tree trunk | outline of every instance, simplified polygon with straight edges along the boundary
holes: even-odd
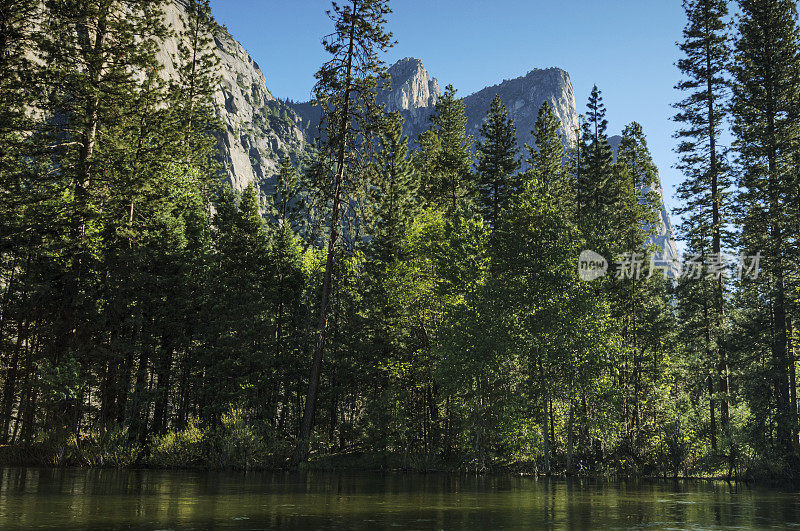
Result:
[[[567,445],[566,468],[567,475],[571,475],[574,473],[573,466],[574,440],[574,406],[572,398],[570,398],[569,403],[568,423],[567,432]]]
[[[168,424],[168,420],[169,390],[171,383],[172,362],[173,358],[172,342],[168,334],[162,339],[162,350],[159,365],[156,371],[157,379],[157,388],[153,419],[153,432],[160,433],[164,431]]]
[[[350,107],[350,98],[353,88],[353,78],[352,74],[356,24],[356,3],[354,0],[352,19],[349,34],[349,46],[347,55],[346,80],[341,121],[339,125],[340,143],[337,158],[337,166],[333,186],[333,201],[328,245],[319,312],[317,335],[303,417],[301,423],[299,438],[292,460],[292,464],[296,466],[308,460],[309,442],[314,423],[323,357],[327,340],[328,314],[332,285],[332,276],[336,261],[336,248],[339,236],[342,182],[344,177],[348,135]]]
[[[719,188],[719,165],[716,152],[716,126],[717,118],[713,88],[712,51],[708,40],[705,52],[707,81],[706,90],[708,121],[709,147],[710,156],[709,171],[711,178],[712,216],[712,252],[715,258],[721,260],[721,192]],[[716,280],[714,296],[715,322],[715,332],[720,388],[720,416],[722,431],[727,434],[729,425],[729,393],[728,358],[724,343],[724,280],[721,273]],[[709,7],[707,2],[704,6],[706,21],[710,19]]]
[[[792,442],[796,453],[800,453],[800,441],[798,441],[798,431],[796,425],[798,412],[797,407],[796,355],[793,326],[791,318],[788,318],[788,329],[789,345],[788,349],[789,357],[790,398],[790,410],[793,422]]]
[[[792,441],[792,420],[790,412],[789,371],[787,349],[787,321],[783,256],[784,248],[784,236],[781,224],[782,205],[780,199],[777,150],[775,138],[775,113],[771,112],[772,104],[767,116],[768,134],[768,152],[767,157],[769,181],[768,180],[769,198],[770,238],[772,245],[771,269],[773,285],[772,303],[773,307],[772,334],[773,381],[777,407],[777,441],[779,450],[787,456],[793,454],[794,448]],[[768,90],[768,97],[772,93]]]
[[[150,337],[142,340],[148,343],[142,346],[139,363],[137,368],[136,375],[135,387],[132,399],[131,418],[132,435],[141,443],[146,442],[150,401],[146,397],[147,393],[146,388],[149,378],[149,364],[152,357],[153,346]],[[147,322],[148,326],[152,326],[152,320],[148,319]]]
[[[540,382],[542,397],[542,408],[541,415],[542,421],[541,428],[541,432],[543,439],[543,449],[544,471],[547,476],[551,474],[550,451],[549,408],[549,398],[547,384],[543,366],[540,360],[539,364]]]
[[[3,388],[2,399],[0,402],[0,418],[2,418],[2,424],[0,424],[0,443],[7,442],[9,427],[10,429],[11,413],[15,402],[17,378],[18,374],[19,356],[22,345],[25,341],[27,336],[27,324],[17,331],[17,340],[10,358],[3,383]]]
[[[712,449],[715,453],[718,447],[717,444],[717,434],[715,410],[713,397],[714,391],[713,376],[710,374],[707,378],[708,383],[709,401],[710,425],[710,436]]]

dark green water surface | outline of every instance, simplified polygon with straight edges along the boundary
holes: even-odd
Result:
[[[133,471],[0,468],[0,529],[64,528],[69,529],[205,529],[213,528],[280,529],[506,529],[771,529],[800,528],[800,495],[794,492],[729,485],[725,483],[656,481],[612,483],[549,481],[507,476],[487,477],[440,475],[297,473],[202,473],[163,471]]]

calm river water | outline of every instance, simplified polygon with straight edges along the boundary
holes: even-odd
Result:
[[[514,477],[481,477],[446,475],[283,473],[195,473],[191,472],[0,468],[0,529],[64,528],[73,529],[197,529],[220,528],[263,529],[482,529],[668,529],[779,529],[800,527],[800,493],[703,482],[644,482],[610,483],[548,481]]]

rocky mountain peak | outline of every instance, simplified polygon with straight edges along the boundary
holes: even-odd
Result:
[[[484,88],[477,92],[463,97],[467,119],[467,132],[477,139],[480,135],[480,129],[493,98],[499,95],[517,125],[519,147],[524,150],[524,144],[533,144],[532,131],[541,106],[546,100],[553,107],[562,124],[562,132],[566,144],[574,141],[578,123],[573,89],[568,72],[558,68],[533,69],[526,75]],[[442,92],[437,79],[426,70],[421,60],[411,57],[398,60],[390,69],[392,91],[381,91],[378,97],[379,103],[383,103],[389,111],[400,111],[405,120],[404,132],[412,141],[430,125],[429,119]]]
[[[267,88],[265,76],[250,54],[222,27],[212,35],[220,62],[220,84],[213,98],[214,106],[224,128],[219,135],[219,160],[228,179],[235,189],[240,190],[254,181],[265,194],[270,194],[282,156],[290,155],[296,162],[309,147],[308,140],[316,137],[320,110],[309,103],[297,103],[276,99]],[[501,82],[464,97],[468,133],[477,139],[480,135],[479,131],[493,98],[499,94],[516,124],[520,149],[526,144],[533,145],[532,130],[542,103],[548,101],[561,121],[565,142],[573,142],[578,124],[573,88],[568,73],[558,68],[533,69],[523,76]],[[408,57],[398,61],[389,68],[392,90],[383,90],[378,95],[378,102],[386,105],[387,110],[400,112],[405,120],[404,132],[413,142],[419,134],[430,126],[429,119],[441,94],[438,80],[431,76],[419,59]],[[164,41],[160,57],[167,76],[176,76],[175,58],[179,45],[178,31]],[[175,0],[166,8],[166,22],[177,31],[183,28],[186,6],[182,0]],[[656,242],[670,255],[674,249],[669,217],[664,208]]]
[[[419,59],[408,57],[398,61],[388,69],[391,77],[391,90],[383,90],[378,97],[379,103],[384,103],[388,111],[400,111],[408,124],[407,130],[412,129],[416,130],[423,127],[441,95],[441,91],[437,79],[431,77]]]
[[[578,125],[574,93],[569,74],[560,68],[548,68],[546,69],[535,69],[520,77],[504,81],[499,84],[487,87],[464,98],[467,109],[468,125],[468,133],[476,138],[480,135],[479,131],[493,98],[498,94],[508,109],[510,117],[514,119],[518,133],[518,142],[521,149],[525,144],[533,145],[532,131],[540,108],[545,101],[552,106],[562,125],[561,131],[566,143],[572,143],[576,137],[575,132]]]

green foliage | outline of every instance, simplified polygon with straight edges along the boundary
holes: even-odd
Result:
[[[286,226],[287,230],[299,231],[304,223],[303,215],[305,206],[298,172],[287,154],[282,160],[280,169],[276,177],[275,186],[270,207],[270,213],[280,229]]]
[[[79,361],[74,358],[63,359],[57,366],[45,358],[37,367],[37,372],[40,376],[40,387],[42,394],[42,400],[49,404],[57,405],[76,400],[79,398],[83,383]]]
[[[376,101],[377,90],[386,84],[389,76],[381,56],[393,45],[392,34],[386,31],[386,16],[392,12],[386,0],[352,0],[346,5],[334,2],[327,13],[334,25],[334,32],[323,40],[323,46],[330,57],[317,72],[314,104],[320,106],[322,113],[320,156],[313,170],[323,218],[327,218],[326,206],[330,205],[326,258],[319,300],[319,315],[308,386],[297,446],[292,459],[296,465],[306,462],[315,419],[323,359],[330,333],[328,328],[331,300],[334,296],[334,276],[339,270],[342,254],[338,248],[340,235],[358,240],[362,237],[363,209],[370,190],[369,171],[363,171],[379,136],[386,126],[386,111]],[[336,420],[331,418],[331,427]]]
[[[659,276],[630,278],[614,268],[603,278],[584,283],[576,270],[580,252],[591,248],[613,262],[634,252],[647,264],[659,215],[658,178],[641,124],[626,125],[615,158],[607,138],[606,112],[599,89],[593,88],[576,145],[565,146],[558,117],[547,102],[540,108],[523,174],[519,172],[515,125],[498,97],[492,102],[473,155],[463,102],[448,85],[426,130],[410,148],[399,115],[387,115],[374,99],[386,73],[379,56],[393,43],[386,29],[387,0],[350,0],[332,8],[334,32],[323,44],[330,57],[317,74],[316,101],[323,109],[323,137],[305,156],[283,154],[277,174],[239,189],[217,182],[217,124],[212,97],[220,80],[209,1],[189,0],[174,75],[167,81],[155,54],[166,32],[158,0],[80,2],[12,0],[0,26],[0,312],[0,442],[4,460],[43,465],[243,469],[282,467],[311,457],[312,466],[486,471],[506,468],[543,474],[793,476],[798,468],[796,401],[798,177],[800,70],[796,8],[789,0],[741,0],[735,56],[729,59],[726,3],[719,0],[685,0],[687,25],[680,45],[683,101],[678,102],[681,234],[688,250],[705,260],[725,249],[763,255],[761,276],[734,281],[730,273],[672,281]],[[294,118],[268,102],[251,132],[285,127]],[[736,141],[730,154],[719,144],[729,116]],[[40,14],[43,30],[35,31],[24,21]]]
[[[199,420],[192,420],[185,428],[172,431],[156,437],[151,441],[151,462],[156,466],[166,468],[185,468],[205,465],[207,461],[206,447],[208,438],[207,431],[202,428]]]
[[[565,152],[563,141],[559,131],[561,124],[552,107],[548,102],[544,102],[539,110],[537,120],[534,125],[533,135],[535,142],[535,146],[525,146],[529,154],[526,162],[530,169],[528,178],[538,181],[552,194],[554,198],[568,199],[574,194],[564,166]]]
[[[188,0],[187,5],[184,38],[179,40],[177,59],[177,78],[170,88],[170,103],[176,119],[177,126],[182,133],[182,153],[187,163],[202,166],[210,165],[215,141],[212,135],[218,127],[211,98],[218,86],[220,77],[218,70],[219,60],[215,51],[214,36],[218,27],[211,14],[210,0]]]
[[[111,426],[94,430],[82,436],[73,435],[70,440],[71,461],[83,466],[96,467],[123,468],[129,467],[139,463],[140,458],[144,453],[141,445],[131,439],[128,428],[124,426]]]
[[[604,256],[612,256],[615,250],[611,244],[612,236],[611,221],[613,213],[614,194],[612,188],[614,184],[613,173],[613,154],[608,143],[606,111],[600,90],[594,85],[587,104],[587,114],[582,126],[580,141],[582,157],[576,170],[577,211],[582,232],[586,238],[590,248]]]
[[[678,111],[674,119],[682,125],[676,136],[680,140],[676,151],[680,156],[679,167],[686,177],[676,192],[682,203],[677,211],[683,220],[678,229],[689,254],[705,260],[733,247],[731,224],[734,215],[731,172],[722,143],[723,125],[728,112],[730,49],[727,18],[728,2],[713,0],[684,1],[687,22],[679,48],[683,54],[677,64],[684,77],[677,86],[686,96],[675,105]],[[735,455],[737,448],[729,445],[733,440],[730,424],[731,399],[728,393],[730,383],[728,337],[730,329],[727,293],[731,290],[726,273],[718,277],[680,281],[676,291],[681,328],[680,334],[686,346],[685,354],[707,380],[709,417],[707,435],[712,451],[718,450],[718,437],[731,457]],[[717,429],[716,410],[718,406],[721,430]]]
[[[381,137],[381,147],[373,170],[375,174],[373,186],[372,199],[375,205],[375,222],[371,233],[374,239],[371,246],[375,259],[382,264],[387,264],[401,257],[400,250],[403,237],[418,207],[417,193],[418,189],[417,175],[409,158],[408,139],[402,135],[402,118],[398,115],[393,115],[387,130]]]
[[[474,140],[466,134],[466,123],[465,106],[463,100],[456,97],[456,90],[451,84],[445,88],[445,92],[437,101],[435,111],[430,117],[431,127],[421,135],[419,141],[422,151],[420,162],[425,164],[420,171],[422,178],[422,188],[424,196],[429,203],[454,211],[463,200],[469,205],[474,198],[475,188],[471,173],[472,161],[471,149]]]
[[[751,380],[743,383],[756,416],[764,422],[763,427],[770,435],[760,441],[759,448],[764,454],[785,460],[792,475],[799,471],[797,405],[794,379],[796,356],[791,322],[797,311],[796,289],[789,287],[796,282],[796,238],[799,228],[796,201],[798,148],[800,137],[796,103],[800,97],[800,53],[796,3],[782,0],[743,0],[736,42],[732,109],[735,146],[739,156],[741,197],[739,248],[749,256],[761,252],[761,274],[756,278],[746,278],[741,285],[742,292],[737,301],[741,304],[743,320],[735,333],[745,335],[754,327],[770,332],[741,339],[747,345],[742,362],[748,370],[761,372],[771,388],[768,394],[762,383]],[[762,393],[774,396],[774,403],[756,399]]]
[[[262,464],[264,460],[265,444],[248,422],[242,409],[233,409],[222,415],[221,427],[214,434],[210,444],[211,446],[209,461],[210,466],[216,468],[245,470]]]
[[[519,167],[516,127],[513,120],[508,117],[508,112],[498,94],[493,100],[481,129],[482,141],[477,144],[477,161],[476,168],[478,176],[478,204],[480,213],[492,226],[496,226],[501,212],[514,188],[512,180]]]

